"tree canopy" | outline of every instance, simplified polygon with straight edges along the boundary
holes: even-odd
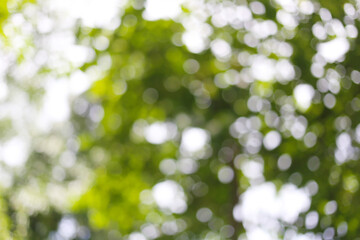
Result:
[[[15,5],[11,0],[0,3],[1,47],[0,58],[4,64],[1,70],[0,87],[1,168],[0,235],[2,239],[122,239],[135,240],[158,239],[239,239],[243,240],[274,239],[357,239],[360,227],[359,216],[359,160],[360,126],[358,121],[360,108],[358,56],[359,4],[354,1],[290,0],[256,1],[184,0],[74,1],[74,5],[61,0],[43,0],[36,2],[23,1]]]

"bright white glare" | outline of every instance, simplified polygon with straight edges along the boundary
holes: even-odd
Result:
[[[281,220],[291,224],[295,222],[301,212],[307,211],[310,206],[310,199],[305,189],[298,189],[295,185],[289,184],[283,185],[279,192],[276,194],[276,189],[274,184],[270,182],[266,182],[259,185],[249,187],[241,196],[242,202],[234,208],[233,212],[234,218],[238,221],[244,221],[245,227],[248,222],[256,225],[265,227],[272,220]]]
[[[279,10],[276,15],[277,20],[283,25],[284,25],[284,27],[289,29],[293,29],[297,27],[298,23],[295,17],[291,14],[283,10]]]
[[[292,64],[287,60],[283,59],[284,60],[281,60],[276,63],[277,79],[281,82],[285,83],[289,81],[294,79],[295,75],[295,70]]]
[[[90,87],[91,83],[88,78],[86,74],[80,70],[78,70],[71,74],[69,83],[70,85],[70,92],[75,95],[79,95],[84,92]]]
[[[276,131],[270,131],[270,132],[266,134],[263,140],[264,146],[266,149],[271,150],[272,150],[279,146],[281,142],[281,135]]]
[[[182,41],[186,46],[189,51],[193,53],[199,53],[206,49],[208,47],[209,43],[209,36],[213,33],[213,29],[210,25],[206,23],[201,19],[197,17],[193,16],[188,16],[190,17],[185,18],[182,20],[182,24],[186,30],[182,35],[181,39]]]
[[[67,120],[70,114],[70,110],[68,96],[68,90],[67,81],[64,79],[53,79],[48,81],[46,88],[46,93],[43,101],[44,105],[42,111],[42,116],[44,119],[46,124],[60,122]]]
[[[147,240],[147,239],[143,234],[136,232],[132,233],[129,235],[129,240]]]
[[[60,0],[52,0],[50,6],[54,11],[66,13],[70,18],[82,20],[84,26],[92,28],[100,28],[115,29],[118,25],[119,22],[115,21],[118,17],[120,6],[124,5],[127,1],[111,0],[104,1],[94,0],[75,0],[68,4],[68,2]]]
[[[68,60],[71,64],[72,62],[73,67],[81,67],[89,58],[89,56],[91,56],[93,50],[90,48],[84,46],[72,45],[73,46],[68,46],[64,47],[63,52],[64,55],[67,61]],[[55,43],[62,40],[60,39],[53,39],[54,43],[57,44]],[[55,51],[58,50],[55,45]]]
[[[182,11],[181,8],[182,0],[147,0],[145,3],[145,10],[143,14],[143,17],[147,20],[153,21],[161,19],[165,19],[174,18],[179,15]]]
[[[246,233],[247,237],[248,237],[247,240],[277,240],[276,236],[274,236],[268,232],[263,229],[259,228],[255,228],[257,229],[252,229]]]
[[[336,38],[327,42],[318,44],[317,49],[320,54],[324,57],[327,62],[332,63],[336,61],[340,61],[343,57],[348,51],[350,47],[350,45],[347,39],[345,38]]]
[[[13,175],[9,171],[2,168],[0,168],[0,183],[1,187],[6,188],[8,188],[12,186],[13,184]],[[1,149],[0,151],[1,153]]]
[[[337,137],[336,142],[337,148],[335,151],[335,159],[338,164],[341,164],[348,160],[353,158],[355,149],[354,148],[352,145],[352,140],[349,134],[344,132]]]
[[[281,7],[288,12],[293,13],[295,13],[296,12],[298,7],[297,6],[297,1],[293,0],[276,0],[277,3],[280,4]]]
[[[255,161],[249,160],[251,161],[245,161],[245,162],[241,164],[241,169],[243,173],[247,178],[252,179],[258,179],[263,177],[263,171],[264,167],[262,163]]]
[[[314,5],[311,1],[307,1],[307,0],[305,1],[301,1],[299,7],[300,12],[307,15],[311,15],[314,11],[315,9]]]
[[[275,22],[271,20],[264,20],[266,21],[258,22],[254,21],[253,23],[254,23],[248,30],[258,39],[264,39],[271,35],[273,35],[277,33],[277,26]]]
[[[63,217],[60,222],[58,227],[58,231],[60,235],[66,239],[72,239],[76,236],[77,224],[76,220],[74,218],[68,217]]]
[[[221,168],[218,172],[218,178],[220,182],[225,183],[223,184],[229,183],[233,180],[234,176],[234,172],[232,168],[227,166],[225,166]]]
[[[231,48],[229,44],[225,41],[221,39],[215,39],[211,44],[211,50],[214,55],[221,60],[227,60],[231,55]]]
[[[315,93],[314,89],[311,85],[307,84],[300,84],[296,86],[293,93],[296,101],[297,106],[302,110],[305,111],[310,107],[312,100],[313,97]]]
[[[152,194],[155,201],[159,207],[163,209],[168,210],[174,213],[180,214],[186,211],[187,207],[186,201],[185,200],[185,196],[184,192],[182,188],[177,182],[170,180],[166,180],[155,185],[152,190]]]
[[[186,31],[182,36],[182,40],[184,44],[185,44],[189,51],[195,53],[199,53],[206,49],[207,45],[207,41],[203,36],[202,34],[197,31],[191,30],[190,31]]]
[[[261,55],[254,57],[254,59],[251,68],[251,72],[254,78],[258,80],[267,82],[273,80],[276,72],[275,71],[275,60],[270,59],[265,57]]]
[[[167,141],[172,139],[176,136],[177,132],[177,128],[175,124],[167,122],[156,122],[146,127],[144,133],[145,138],[149,143],[156,144],[161,144]]]
[[[256,186],[249,187],[241,196],[242,200],[242,204],[235,208],[233,212],[235,220],[246,222],[247,221],[255,223],[259,223],[263,220],[261,219],[271,216],[272,218],[276,218],[277,212],[276,194],[276,190],[274,184],[270,183],[263,183],[263,184]]]
[[[196,152],[200,150],[205,146],[209,139],[208,133],[204,130],[200,128],[188,128],[183,131],[181,143],[181,148],[188,152]]]
[[[8,95],[8,91],[9,93],[7,85],[4,81],[0,80],[0,101],[2,101],[6,99]]]
[[[325,40],[327,37],[326,29],[325,28],[321,22],[319,22],[315,23],[312,27],[312,31],[314,36],[321,40]]]
[[[241,5],[243,6],[237,6],[232,4],[227,6],[222,6],[218,9],[221,11],[216,11],[212,16],[211,20],[214,26],[220,28],[221,28],[229,24],[233,27],[238,29],[241,25],[240,23],[246,22],[252,19],[252,15],[251,12],[247,6]]]
[[[27,160],[29,152],[29,144],[25,139],[18,136],[17,136],[4,143],[0,150],[1,150],[1,155],[2,159],[8,166],[15,167],[23,166]]]
[[[248,21],[252,19],[252,15],[251,12],[248,7],[244,6],[237,6],[236,9],[236,17],[239,21],[244,22]]]
[[[284,221],[292,224],[293,223],[297,220],[299,214],[308,210],[310,206],[310,199],[307,193],[304,189],[299,189],[295,186],[291,184],[287,184],[282,187],[282,188],[279,193],[279,198],[278,200],[281,207],[281,211],[279,212],[280,218]]]

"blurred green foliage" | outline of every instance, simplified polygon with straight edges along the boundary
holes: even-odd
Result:
[[[91,159],[91,149],[95,147],[103,149],[108,158],[96,171],[97,179],[93,187],[75,206],[76,211],[88,211],[90,226],[96,228],[118,230],[122,235],[139,229],[145,223],[159,224],[170,219],[183,219],[187,226],[186,230],[173,236],[162,235],[159,239],[204,239],[208,231],[219,232],[224,225],[232,225],[236,231],[232,238],[236,239],[245,229],[233,219],[233,207],[237,204],[239,195],[247,189],[249,181],[235,164],[236,155],[249,159],[259,157],[264,160],[264,175],[266,180],[274,182],[278,187],[289,182],[301,187],[315,181],[319,190],[312,198],[311,210],[317,211],[320,215],[320,223],[313,231],[317,233],[329,227],[337,227],[344,222],[348,222],[348,231],[345,239],[356,237],[358,232],[356,216],[359,211],[357,205],[357,157],[342,164],[336,163],[334,156],[336,149],[336,138],[343,132],[350,133],[356,140],[354,129],[358,122],[358,111],[351,106],[358,95],[358,85],[350,80],[350,73],[357,68],[351,64],[357,61],[358,56],[355,52],[356,41],[351,39],[352,48],[343,62],[325,64],[325,71],[334,72],[339,75],[340,92],[335,91],[336,103],[334,107],[325,107],[323,98],[327,92],[317,90],[311,107],[307,110],[296,109],[292,97],[294,88],[301,83],[310,84],[315,90],[319,85],[319,78],[312,73],[313,57],[317,52],[316,44],[325,42],[314,37],[313,25],[321,20],[317,13],[299,15],[299,24],[295,29],[279,23],[276,14],[282,7],[276,3],[264,1],[266,15],[255,16],[257,20],[271,19],[277,23],[278,33],[272,38],[289,43],[294,53],[288,58],[296,67],[295,79],[287,82],[265,81],[244,82],[241,78],[236,84],[215,84],[221,76],[232,78],[231,71],[240,72],[247,68],[238,61],[238,53],[263,54],[277,60],[287,59],[275,52],[269,54],[262,44],[266,39],[262,39],[254,46],[247,45],[245,37],[252,28],[238,30],[228,25],[221,27],[212,26],[211,40],[222,39],[231,45],[232,55],[226,60],[218,59],[209,49],[197,54],[189,52],[184,44],[178,44],[176,38],[186,30],[176,21],[167,20],[147,21],[142,18],[142,9],[137,10],[130,7],[123,14],[121,26],[110,34],[99,29],[91,32],[93,39],[102,34],[110,40],[109,48],[99,53],[100,59],[103,54],[110,56],[112,64],[105,78],[96,82],[85,97],[93,104],[101,104],[104,110],[104,117],[101,123],[91,134],[80,123],[78,128],[82,145],[80,153]],[[199,171],[189,175],[178,172],[170,176],[164,176],[158,169],[160,161],[166,158],[180,159],[180,138],[160,145],[150,144],[134,133],[134,124],[141,119],[149,123],[160,121],[171,121],[176,123],[180,132],[189,126],[205,128],[211,134],[211,152],[199,161]],[[182,185],[188,198],[188,209],[184,214],[164,215],[160,213],[162,220],[148,220],[155,209],[140,203],[138,197],[143,190],[165,179],[173,179]],[[229,127],[240,117],[257,118],[261,125],[259,130],[263,135],[276,128],[282,130],[282,143],[274,151],[264,148],[252,154],[230,134]],[[346,2],[313,2],[316,9],[327,8],[334,17],[343,20],[345,15],[342,8]],[[300,137],[294,136],[293,129],[282,126],[287,120],[285,116],[304,119],[307,130]],[[218,169],[227,165],[235,170],[235,180],[229,184],[222,184],[217,177]],[[209,207],[214,214],[212,223],[205,224],[196,220],[196,211],[202,207]],[[266,100],[267,108],[257,111],[249,108],[249,100],[254,95]],[[292,166],[284,171],[278,168],[277,161],[284,153],[292,157]],[[331,200],[336,200],[338,209],[333,215],[324,214],[324,205]],[[186,72],[185,62],[193,58],[199,65],[199,71]],[[208,193],[199,197],[194,190],[196,185],[204,182]],[[301,216],[295,227],[300,232],[307,232],[304,224],[305,214]],[[342,121],[350,121],[350,125],[340,130],[335,124]],[[279,118],[271,120],[265,120],[270,112]],[[283,235],[288,227],[284,222],[284,230],[280,231],[279,238]],[[320,159],[320,165],[318,169],[311,165]],[[316,144],[306,142],[314,135]],[[183,15],[192,14],[185,6]],[[329,34],[330,40],[337,36]],[[284,104],[289,104],[288,113]],[[126,190],[130,183],[133,189]],[[270,121],[281,121],[277,125]],[[219,239],[227,238],[220,234]],[[86,32],[78,38],[87,36]],[[353,188],[345,186],[354,184]]]
[[[321,1],[295,1],[295,10],[284,1],[199,1],[201,6],[208,4],[208,15],[197,11],[197,5],[183,4],[179,17],[154,20],[145,20],[143,1],[130,1],[120,15],[121,23],[113,30],[83,26],[81,22],[77,25],[76,38],[79,44],[90,46],[95,51],[95,57],[81,67],[81,71],[88,73],[102,72],[101,77],[91,85],[90,89],[74,100],[71,124],[76,134],[77,160],[83,168],[69,169],[70,174],[56,184],[68,183],[87,169],[91,185],[80,197],[70,199],[71,205],[67,210],[60,210],[54,205],[33,214],[6,203],[13,195],[8,191],[0,203],[0,239],[41,239],[143,239],[130,234],[144,232],[147,226],[154,227],[152,239],[246,239],[247,226],[234,215],[234,208],[242,203],[242,194],[252,187],[269,181],[279,189],[289,183],[308,192],[311,202],[310,208],[300,213],[295,223],[278,219],[280,227],[275,232],[278,239],[289,239],[290,230],[302,234],[310,233],[317,237],[304,239],[356,239],[359,235],[359,152],[360,134],[359,115],[360,108],[359,91],[360,75],[357,62],[360,54],[357,49],[359,28],[358,3],[346,1]],[[154,186],[165,181],[180,184],[186,202],[186,211],[176,211],[159,207],[154,200]],[[34,151],[25,168],[44,184],[53,181],[47,171],[56,165],[49,154]],[[199,150],[190,153],[184,146],[184,132],[192,128],[203,129],[208,136],[207,143]],[[191,43],[186,42],[185,36],[193,22],[193,18],[199,18],[203,29],[196,29],[204,39],[202,51],[191,50]],[[58,234],[58,224],[67,216],[73,217],[79,226],[77,234],[68,238]],[[162,123],[176,134],[159,142],[153,142],[146,132],[153,126]],[[321,52],[321,46],[337,39],[343,39],[350,47],[333,60],[327,54],[342,45],[328,48]],[[230,22],[231,14],[215,15],[224,8],[243,6],[247,9],[232,14],[242,20],[250,12],[250,19]],[[253,177],[244,166],[249,162],[261,167],[260,176]],[[0,1],[0,26],[9,15],[6,1]],[[190,158],[196,166],[195,170],[181,170],[180,160]],[[318,224],[310,227],[306,222],[310,211],[319,215]],[[198,211],[204,208],[211,209],[211,219],[202,221]],[[176,170],[160,169],[166,158],[169,164],[176,163]],[[0,125],[0,130],[9,128],[9,122],[3,121]],[[307,91],[296,94],[298,86],[306,86]],[[59,141],[64,151],[73,145]],[[271,67],[255,67],[263,61]],[[17,220],[11,225],[11,212]],[[224,180],[221,174],[223,170],[228,172]],[[21,225],[21,212],[26,223]],[[307,107],[307,94],[311,95]],[[158,130],[155,135],[163,134]]]

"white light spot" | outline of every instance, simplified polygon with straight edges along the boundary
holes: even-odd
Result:
[[[318,52],[324,57],[327,62],[332,63],[336,61],[340,61],[343,57],[348,51],[350,47],[350,45],[347,39],[345,38],[336,38],[332,40],[324,43],[320,43],[317,47]]]
[[[147,240],[145,236],[143,234],[136,232],[135,233],[131,233],[129,236],[129,240]]]
[[[333,18],[332,17],[331,12],[327,9],[325,8],[321,8],[319,11],[320,16],[321,18],[324,22],[329,21]]]
[[[156,122],[146,127],[144,133],[145,138],[149,143],[156,144],[161,144],[175,137],[177,133],[177,129],[176,125],[172,123]]]
[[[202,208],[198,210],[196,214],[197,219],[201,222],[208,222],[212,217],[212,211],[208,208]]]
[[[296,86],[293,93],[296,101],[297,106],[302,110],[305,111],[310,107],[312,99],[315,93],[315,92],[312,86],[308,84],[300,84]]]
[[[187,174],[191,174],[196,172],[198,168],[198,165],[196,161],[192,159],[188,158],[184,158],[182,159],[181,159],[177,162],[178,168],[182,173]]]
[[[104,115],[104,111],[102,107],[103,106],[97,105],[90,107],[89,115],[90,119],[94,122],[100,122],[103,118]]]
[[[335,213],[337,209],[337,205],[336,201],[332,200],[334,201],[329,201],[325,206],[325,207],[324,211],[326,215],[330,215]]]
[[[86,74],[80,70],[78,70],[71,74],[70,81],[70,92],[75,95],[79,95],[84,92],[90,87],[91,83],[88,78]]]
[[[152,190],[153,198],[154,196],[155,201],[159,207],[163,209],[168,210],[174,213],[180,214],[186,211],[187,207],[186,201],[185,200],[185,196],[184,192],[182,188],[179,184],[174,181],[170,180],[166,180],[155,185]]]
[[[294,29],[298,24],[298,22],[295,17],[291,14],[283,10],[279,10],[276,15],[277,20],[286,28],[290,29]]]
[[[193,74],[197,72],[199,70],[200,66],[199,62],[197,60],[193,59],[189,59],[185,61],[183,65],[184,70],[189,74]]]
[[[316,211],[313,211],[309,212],[306,216],[305,221],[305,225],[307,229],[313,229],[317,226],[319,218],[319,216],[317,212]]]
[[[287,60],[281,60],[276,63],[277,80],[278,78],[279,82],[283,82],[285,83],[295,78],[295,70],[292,64]]]
[[[271,80],[274,79],[275,73],[276,73],[275,68],[275,61],[271,59],[269,59],[263,56],[258,56],[254,57],[253,63],[251,67],[251,72],[254,78],[261,81],[265,81],[266,82]]]
[[[234,176],[234,172],[232,168],[227,166],[225,166],[221,168],[218,172],[218,178],[220,182],[225,183],[223,184],[229,183],[233,180]]]
[[[18,167],[24,165],[27,160],[29,152],[29,146],[28,142],[24,139],[20,137],[14,137],[8,141],[2,146],[1,151],[2,160],[9,166],[14,167]]]
[[[238,221],[242,221],[246,227],[247,224],[262,226],[263,227],[275,227],[269,223],[280,219],[285,222],[292,224],[296,221],[300,213],[307,211],[310,206],[310,199],[305,189],[299,189],[295,186],[291,184],[283,185],[278,194],[277,194],[275,186],[273,183],[267,182],[260,185],[252,186],[245,191],[241,196],[241,204],[236,205],[233,211],[234,218]]]
[[[251,230],[246,233],[247,237],[248,237],[247,240],[272,240],[274,239],[272,235],[263,229],[259,228],[256,228]]]
[[[82,20],[82,24],[87,27],[94,28],[99,28],[114,29],[118,26],[118,22],[116,20],[118,17],[119,6],[125,3],[121,3],[117,0],[109,0],[105,1],[91,0],[73,0],[71,5],[61,0],[53,0],[50,7],[60,12],[64,11],[72,20],[78,19]]]
[[[272,150],[279,146],[281,142],[281,135],[276,131],[270,131],[270,132],[266,134],[263,140],[264,146],[266,149],[271,150]]]
[[[5,100],[8,95],[8,91],[9,93],[8,89],[7,84],[3,81],[0,80],[0,101],[1,101]]]
[[[102,51],[106,50],[108,48],[109,44],[109,39],[107,37],[103,36],[101,36],[97,37],[94,41],[94,46],[97,50]]]
[[[255,14],[260,15],[264,14],[266,9],[265,8],[265,7],[261,2],[255,1],[250,3],[250,7],[251,11]]]
[[[236,18],[242,22],[244,22],[248,21],[252,19],[252,15],[250,9],[245,6],[237,6],[236,9]]]
[[[43,111],[44,117],[47,121],[54,122],[60,122],[64,121],[68,118],[70,114],[70,110],[68,102],[68,89],[66,81],[63,78],[58,80],[50,80],[46,88],[46,93],[43,102],[44,102]]]
[[[297,219],[299,214],[308,210],[310,206],[310,199],[305,190],[303,189],[299,189],[295,186],[291,184],[288,184],[283,186],[279,193],[279,201],[281,208],[280,214],[280,218],[284,221],[290,223],[294,223]]]
[[[291,156],[287,154],[284,154],[279,157],[278,162],[277,164],[279,169],[283,171],[287,170],[291,165],[292,161]]]
[[[144,235],[149,239],[155,239],[159,237],[160,233],[157,227],[153,224],[144,224],[141,228],[143,229],[141,230]]]
[[[299,7],[300,12],[307,15],[311,15],[314,11],[314,4],[310,1],[301,1]]]
[[[181,148],[188,152],[196,152],[200,150],[205,146],[209,139],[208,133],[204,130],[200,128],[188,128],[183,131],[181,143]]]
[[[145,10],[143,14],[143,16],[146,20],[155,21],[153,20],[165,19],[174,18],[179,15],[182,11],[181,9],[181,5],[182,1],[180,0],[147,0],[145,4]]]
[[[197,31],[191,30],[190,31],[186,31],[182,36],[182,40],[183,42],[186,46],[189,51],[195,53],[199,53],[206,49],[207,43],[207,42],[202,35],[202,34]]]
[[[306,134],[304,138],[304,142],[307,147],[310,148],[314,146],[315,146],[317,140],[317,136],[312,132],[310,132]]]
[[[221,60],[228,60],[231,55],[231,48],[229,44],[225,41],[221,39],[215,39],[211,44],[211,48],[212,52],[215,56]]]
[[[65,217],[63,218],[62,218],[59,224],[58,231],[60,235],[66,239],[73,239],[76,235],[77,224],[76,220],[70,217]]]
[[[250,179],[258,179],[263,177],[263,172],[264,168],[263,164],[257,161],[249,160],[251,161],[245,161],[245,162],[241,164],[241,169],[244,175]]]
[[[325,106],[330,109],[331,109],[335,106],[336,102],[336,99],[334,95],[330,93],[327,93],[324,97],[324,101],[323,101]]]

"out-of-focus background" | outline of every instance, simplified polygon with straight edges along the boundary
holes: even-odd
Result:
[[[142,240],[159,239],[192,240],[198,239],[215,240],[229,239],[244,240],[301,240],[360,239],[359,170],[360,117],[359,18],[360,1],[296,0],[105,0],[0,0],[0,239],[99,240],[110,239]]]

